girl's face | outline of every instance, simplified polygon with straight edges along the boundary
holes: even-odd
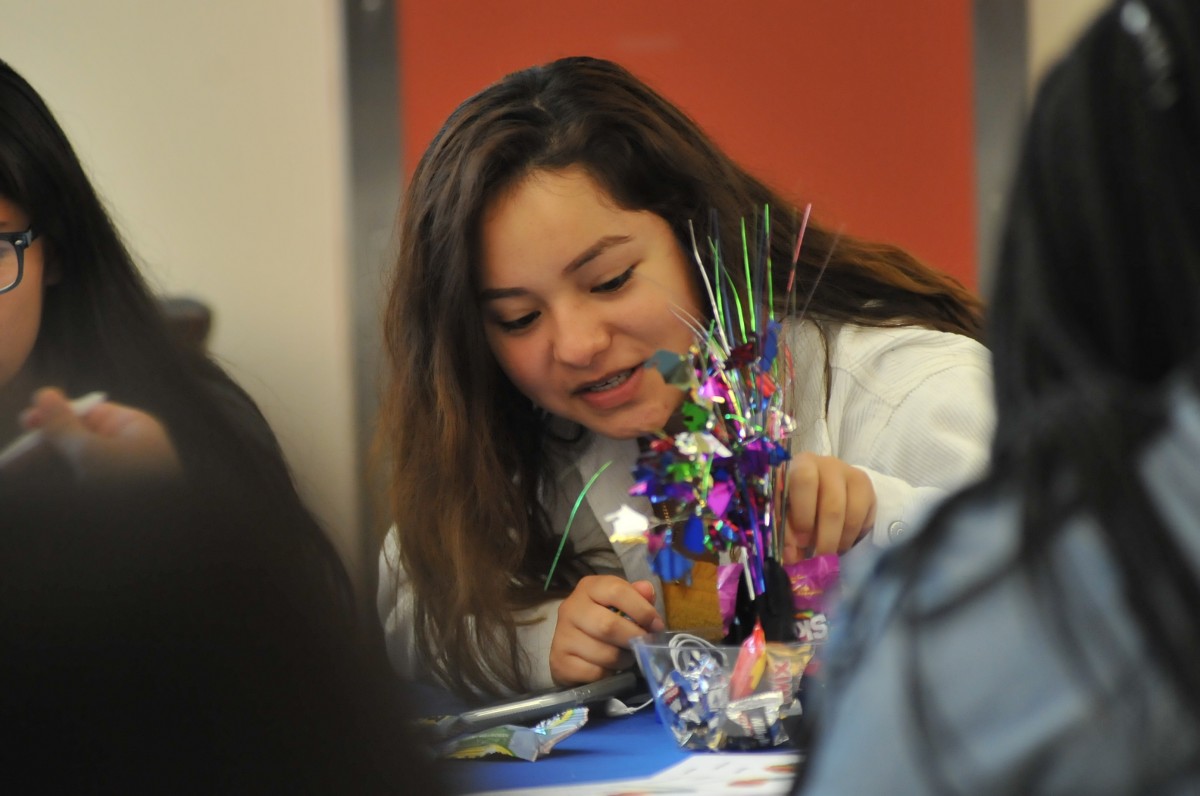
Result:
[[[660,349],[684,354],[695,339],[684,320],[702,317],[694,264],[686,258],[666,221],[651,212],[621,210],[583,169],[572,167],[561,171],[535,171],[487,207],[482,225],[481,296],[487,340],[503,371],[522,392],[541,408],[612,438],[629,438],[661,429],[682,400],[682,391],[665,383],[657,370],[643,366]]]
[[[43,296],[43,241],[38,237],[23,254],[23,278],[16,288],[0,295],[0,390],[4,389],[25,364],[36,340],[40,324]],[[29,218],[20,208],[5,198],[0,196],[0,232],[20,232],[29,228]]]

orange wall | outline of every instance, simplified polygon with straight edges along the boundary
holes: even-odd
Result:
[[[399,0],[398,21],[404,163],[409,173],[441,123],[458,102],[508,72],[564,55],[587,54],[618,60],[688,112],[738,161],[796,200],[814,202],[814,215],[851,233],[897,243],[972,287],[976,286],[972,103],[971,3],[963,0],[496,0]]]

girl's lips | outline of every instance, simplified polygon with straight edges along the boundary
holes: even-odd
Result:
[[[612,379],[620,373],[611,376],[598,382],[594,381],[576,390],[575,395],[594,409],[604,411],[616,408],[632,400],[639,393],[645,368],[641,366],[637,366],[623,373],[629,373],[627,378],[614,386],[606,389],[594,390],[587,388]]]
[[[627,377],[634,368],[627,368],[612,372],[600,378],[586,382],[576,389],[575,393],[583,393],[593,391],[600,385],[619,379]]]

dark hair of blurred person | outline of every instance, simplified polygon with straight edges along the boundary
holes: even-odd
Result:
[[[206,792],[293,790],[348,793],[397,790],[394,766],[413,759],[397,740],[404,699],[385,663],[376,669],[361,638],[350,580],[328,539],[297,495],[275,437],[253,401],[203,351],[176,345],[152,296],[58,123],[36,91],[8,65],[0,61],[0,231],[20,245],[21,278],[0,286],[0,423],[15,422],[18,409],[33,403],[24,422],[42,428],[54,442],[0,470],[0,606],[5,736],[4,781],[20,782],[26,774],[38,790]],[[65,409],[65,398],[102,390],[112,399],[80,419]],[[148,431],[157,446],[148,461],[128,433]]]
[[[1108,8],[1046,80],[1038,95],[1016,178],[990,321],[999,420],[990,475],[946,503],[920,535],[881,558],[867,583],[841,610],[839,636],[828,656],[826,698],[799,793],[1188,793],[1200,791],[1200,386],[1200,7],[1192,0],[1127,0]]]

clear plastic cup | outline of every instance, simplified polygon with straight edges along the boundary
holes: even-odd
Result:
[[[669,728],[681,748],[692,750],[741,750],[777,747],[790,741],[782,721],[800,712],[798,697],[801,680],[815,649],[812,643],[795,642],[731,645],[714,644],[690,632],[673,631],[634,638],[631,645],[655,703],[656,710],[663,724]]]

